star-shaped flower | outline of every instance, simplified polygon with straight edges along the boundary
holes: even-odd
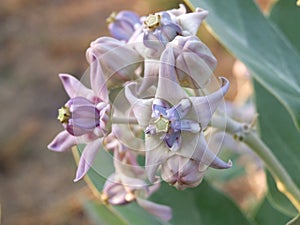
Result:
[[[155,174],[159,167],[164,165],[169,158],[180,156],[184,158],[190,159],[197,163],[199,167],[199,173],[203,173],[204,165],[216,168],[227,168],[231,167],[231,162],[226,163],[216,156],[217,155],[208,148],[203,132],[210,121],[213,114],[222,100],[229,87],[229,81],[225,78],[221,77],[221,87],[211,94],[204,96],[196,96],[190,97],[179,84],[176,74],[163,69],[159,75],[158,87],[154,98],[143,99],[139,98],[137,93],[138,85],[135,81],[126,86],[125,93],[127,98],[131,104],[133,112],[140,126],[145,127],[146,168],[150,182],[156,181]],[[172,172],[177,173],[178,165]],[[195,177],[199,176],[195,171]]]

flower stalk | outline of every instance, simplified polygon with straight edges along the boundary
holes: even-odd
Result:
[[[278,190],[284,194],[291,202],[300,213],[300,191],[299,189],[283,166],[282,165],[272,152],[270,148],[264,143],[252,127],[251,125],[243,123],[239,123],[231,118],[226,118],[219,116],[214,116],[213,120],[211,125],[216,128],[223,130],[232,135],[234,138],[244,142],[249,147],[259,156],[264,163],[266,167],[270,172],[275,179]]]

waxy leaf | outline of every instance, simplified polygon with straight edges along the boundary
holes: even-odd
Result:
[[[201,181],[203,182],[196,188],[179,191],[163,182],[159,191],[155,193],[151,198],[153,201],[172,206],[173,217],[170,222],[174,225],[190,224],[205,225],[222,225],[226,224],[235,225],[245,225],[256,224],[253,222],[249,221],[246,217],[234,203],[230,199],[220,192],[216,190],[205,181]]]
[[[245,63],[249,70],[253,72],[254,78],[258,81],[273,95],[284,105],[292,118],[296,127],[300,130],[300,73],[299,75],[300,56],[290,39],[283,34],[284,30],[277,29],[272,22],[265,17],[255,4],[253,0],[228,0],[224,1],[216,0],[185,0],[193,8],[200,7],[210,11],[206,21],[216,37],[232,54]],[[299,29],[299,25],[293,27],[293,32]],[[294,1],[296,8],[296,0]]]
[[[300,187],[300,178],[299,174],[300,168],[300,154],[299,150],[300,142],[300,133],[296,129],[286,109],[281,105],[279,101],[257,82],[254,82],[255,89],[257,110],[259,115],[259,124],[261,136],[263,140],[270,148],[279,161],[280,161],[298,187]],[[275,207],[284,213],[290,215],[295,215],[297,212],[292,205],[288,203],[286,197],[277,190],[274,180],[268,177],[268,181],[271,198],[271,202],[275,203]]]
[[[293,219],[286,224],[287,225],[300,225],[300,215],[299,215]]]
[[[273,206],[275,208],[284,214],[288,216],[292,217],[296,216],[298,212],[297,211],[296,209],[285,195],[278,190],[276,183],[274,179],[268,171],[267,174],[267,182],[269,191],[268,194],[268,199]]]
[[[282,32],[292,45],[296,51],[300,54],[300,28],[299,30],[300,22],[300,7],[296,5],[297,0],[278,0],[272,8],[269,18],[276,26]]]
[[[133,203],[123,206],[114,207],[100,204],[94,201],[90,201],[85,204],[85,207],[92,220],[97,224],[106,225],[170,225],[170,223],[161,220],[151,215],[144,210],[135,203]]]
[[[290,220],[291,217],[289,217],[276,210],[271,203],[270,203],[268,198],[265,198],[258,209],[257,208],[257,212],[255,216],[255,221],[260,225],[282,225],[286,224],[286,222]]]

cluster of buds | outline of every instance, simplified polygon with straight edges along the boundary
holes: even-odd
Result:
[[[58,118],[64,128],[47,147],[55,151],[65,151],[78,144],[85,144],[78,166],[75,181],[80,180],[88,171],[91,167],[98,151],[102,148],[113,153],[115,172],[107,180],[103,188],[101,199],[105,204],[122,205],[135,201],[149,212],[165,220],[170,220],[172,211],[169,207],[150,202],[147,198],[155,191],[159,189],[161,179],[180,190],[199,185],[208,167],[222,169],[231,168],[231,162],[226,163],[218,157],[216,153],[210,150],[204,133],[229,87],[229,81],[221,76],[218,88],[210,92],[204,91],[212,79],[212,72],[216,66],[216,60],[209,49],[196,35],[198,28],[207,15],[207,11],[198,8],[192,13],[187,13],[184,6],[180,4],[180,8],[152,14],[147,17],[140,17],[133,12],[125,11],[111,14],[107,21],[112,37],[101,37],[92,42],[86,53],[87,60],[90,65],[89,72],[90,88],[86,87],[78,80],[71,75],[63,74],[59,75],[65,89],[70,98],[60,110]],[[145,157],[145,165],[140,165],[136,159],[140,156]]]

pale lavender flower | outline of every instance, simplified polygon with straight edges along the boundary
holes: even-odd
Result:
[[[80,159],[74,181],[77,181],[85,175],[91,166],[97,152],[102,145],[103,137],[109,133],[110,127],[110,107],[107,89],[105,85],[101,68],[94,56],[91,56],[90,61],[90,77],[92,89],[89,89],[73,76],[66,74],[60,74],[59,76],[66,91],[70,98],[70,100],[60,109],[58,118],[64,127],[64,131],[60,132],[48,146],[50,150],[61,152],[69,149],[77,144],[86,144]]]
[[[141,29],[137,29],[128,42],[131,43],[136,43],[136,48],[138,52],[146,58],[152,58],[159,59],[160,55],[164,49],[167,43],[171,42],[176,36],[192,36],[196,35],[198,29],[203,20],[207,17],[208,12],[199,8],[196,9],[195,12],[190,13],[186,13],[184,5],[180,4],[180,8],[156,13],[152,14],[147,17],[142,17],[140,21],[143,21],[143,26]],[[144,46],[138,43],[144,42]]]
[[[113,135],[109,135],[107,139],[106,147],[110,148],[114,154],[114,159],[115,173],[108,177],[101,194],[101,198],[104,203],[114,205],[123,205],[128,204],[135,201],[143,208],[150,213],[164,220],[169,220],[172,216],[171,208],[170,207],[151,202],[152,201],[147,200],[148,197],[159,188],[159,182],[151,186],[144,181],[146,177],[144,169],[139,166],[136,160],[136,156],[133,151],[127,148],[121,143]]]
[[[122,85],[124,82],[135,79],[137,77],[136,70],[141,64],[143,60],[139,54],[129,45],[123,42],[113,38],[109,37],[100,37],[91,43],[89,48],[87,49],[86,54],[87,59],[94,55],[97,59],[103,71],[105,82],[108,88]]]
[[[102,191],[101,198],[104,203],[114,205],[125,205],[135,201],[143,208],[151,214],[156,216],[164,220],[170,220],[172,217],[172,211],[170,207],[152,202],[147,199],[151,194],[159,188],[159,183],[149,187],[145,181],[135,178],[124,176],[126,175],[120,175],[115,173],[108,177],[106,182]]]
[[[221,78],[222,84],[219,90],[206,96],[194,97],[189,97],[179,84],[175,73],[164,73],[167,71],[161,70],[158,83],[158,88],[154,99],[139,99],[137,96],[137,83],[130,83],[125,88],[125,94],[132,106],[132,109],[140,125],[145,128],[146,138],[145,136],[146,156],[146,168],[150,182],[156,181],[155,174],[161,164],[162,166],[168,159],[177,155],[196,161],[199,166],[204,165],[216,168],[227,168],[231,167],[231,162],[225,163],[214,154],[208,147],[204,137],[203,130],[208,124],[211,119],[212,115],[222,100],[229,87],[229,82],[226,78]],[[203,170],[199,170],[198,173],[203,173]],[[197,172],[193,176],[198,177]],[[176,172],[177,167],[172,171]]]
[[[161,135],[160,139],[164,141],[167,147],[172,151],[176,152],[180,148],[181,142],[181,132],[185,131],[193,133],[199,133],[201,129],[200,124],[193,120],[185,119],[185,117],[191,108],[191,102],[187,98],[180,100],[180,102],[171,108],[166,101],[159,99],[154,99],[152,107],[152,121],[150,121],[150,125],[145,129],[145,134],[157,135]]]
[[[128,41],[133,34],[141,25],[140,18],[136,13],[129,11],[121,11],[118,13],[114,12],[108,17],[106,21],[107,21],[109,30],[113,38],[124,41]]]

